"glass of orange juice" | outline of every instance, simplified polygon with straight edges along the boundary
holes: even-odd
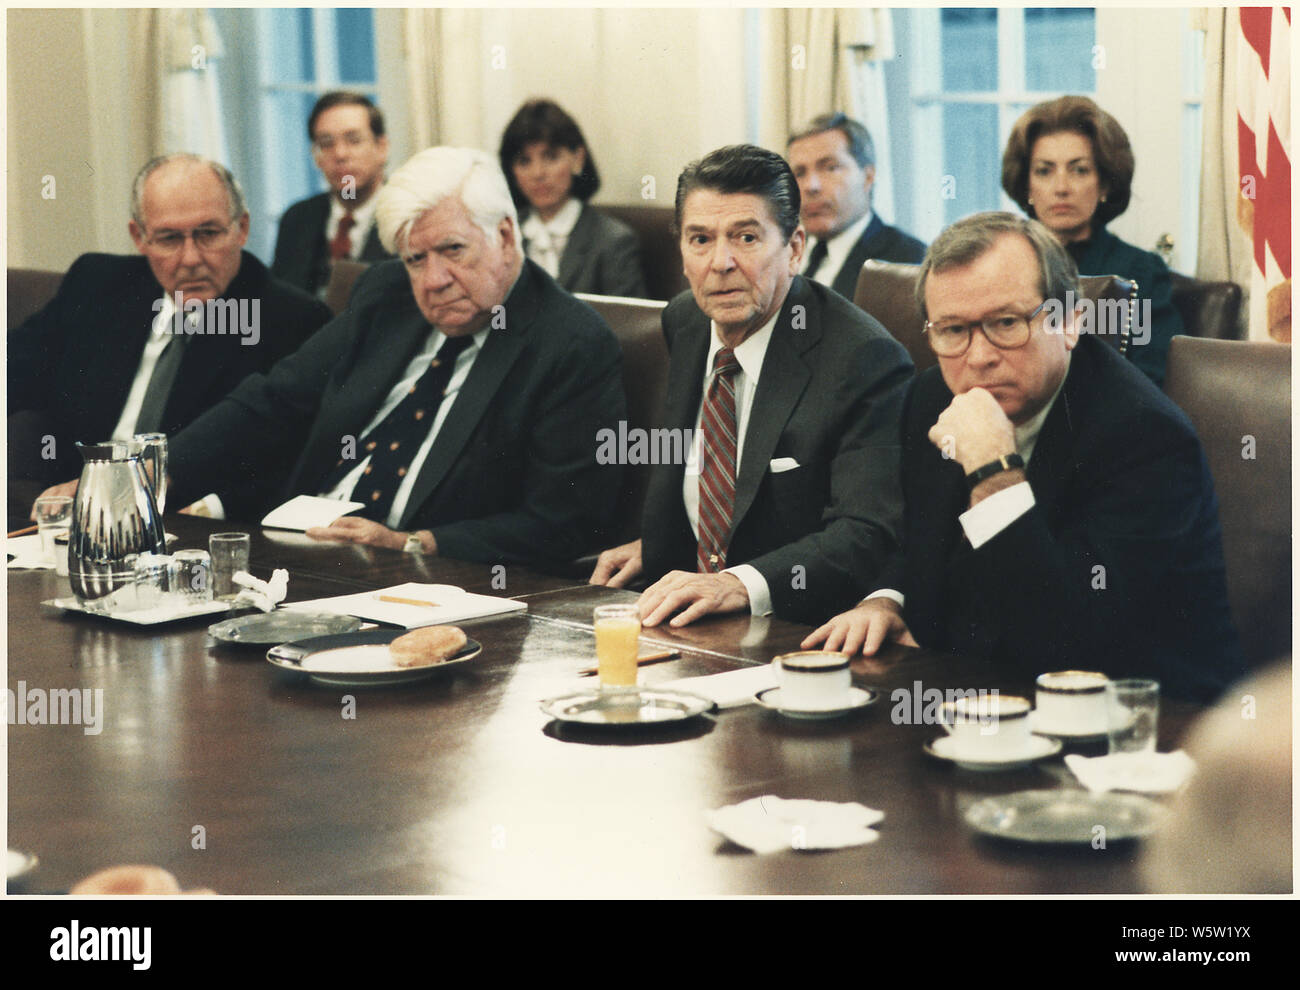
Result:
[[[598,605],[594,610],[594,623],[599,677],[602,693],[619,694],[633,694],[637,688],[637,671],[638,642],[641,629],[640,613],[636,604]]]

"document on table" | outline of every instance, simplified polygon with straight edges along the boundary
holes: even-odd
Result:
[[[364,503],[316,496],[298,495],[274,509],[261,520],[261,525],[270,528],[303,531],[314,526],[327,526],[337,519],[362,507]]]
[[[682,679],[654,686],[665,690],[678,689],[694,693],[710,699],[721,709],[753,703],[758,692],[777,686],[776,673],[770,663],[716,674]]]
[[[372,621],[388,623],[410,629],[432,625],[455,623],[475,618],[526,611],[526,603],[512,599],[468,593],[459,587],[439,584],[407,583],[379,590],[294,603],[283,607],[288,609],[349,615]]]

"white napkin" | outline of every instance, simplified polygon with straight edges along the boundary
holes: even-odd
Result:
[[[773,795],[766,795],[706,812],[708,826],[736,843],[759,853],[768,853],[786,849],[831,849],[871,843],[880,837],[872,827],[884,819],[884,813],[857,803],[845,803],[800,799],[782,799]]]
[[[54,569],[54,562],[45,556],[40,535],[32,534],[27,536],[7,538],[5,542],[6,555],[13,554],[16,559],[8,562],[8,569]]]
[[[734,707],[755,702],[755,695],[759,692],[777,686],[775,671],[769,663],[760,666],[748,667],[717,674],[681,679],[655,687],[665,689],[678,689],[688,691],[709,698],[720,708]]]
[[[263,581],[244,571],[235,572],[233,582],[241,588],[231,608],[237,608],[245,605],[255,607],[267,614],[278,604],[283,601],[287,594],[288,571],[281,568],[273,571],[270,581]]]
[[[1178,790],[1195,771],[1195,763],[1182,749],[1171,753],[1120,753],[1090,758],[1075,754],[1065,756],[1065,763],[1083,785],[1093,793],[1118,790],[1152,793],[1168,793]]]
[[[274,509],[260,521],[264,527],[303,531],[314,526],[328,526],[335,520],[361,507],[364,503],[314,496],[298,495]]]

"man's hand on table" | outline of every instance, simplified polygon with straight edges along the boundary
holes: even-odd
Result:
[[[342,516],[326,527],[310,527],[305,532],[308,537],[319,540],[353,543],[390,549],[404,550],[409,534],[392,530],[377,522],[355,516]],[[436,541],[431,531],[423,530],[415,534],[420,538],[423,553],[436,555],[437,549]]]
[[[904,623],[899,604],[890,598],[881,597],[870,599],[847,611],[836,616],[809,635],[800,643],[803,649],[821,649],[853,655],[860,651],[864,656],[873,656],[885,642],[895,642],[914,647],[919,646]]]
[[[749,595],[743,583],[731,573],[704,574],[681,571],[671,571],[641,594],[638,603],[643,626],[655,626],[682,609],[668,624],[673,627],[681,627],[709,613],[742,611],[749,607]]]
[[[593,572],[589,579],[589,584],[620,588],[639,577],[642,572],[641,540],[638,540],[605,550],[600,554]]]
[[[70,481],[54,485],[41,492],[38,498],[57,496],[74,497],[79,485],[79,478]],[[34,502],[31,509],[29,517],[32,522],[37,522],[36,510]]]

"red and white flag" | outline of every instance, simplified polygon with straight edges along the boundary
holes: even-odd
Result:
[[[1291,240],[1290,77],[1291,13],[1289,8],[1252,7],[1238,10],[1238,97],[1237,116],[1239,172],[1238,221],[1254,248],[1250,291],[1249,334],[1251,339],[1291,340]]]

